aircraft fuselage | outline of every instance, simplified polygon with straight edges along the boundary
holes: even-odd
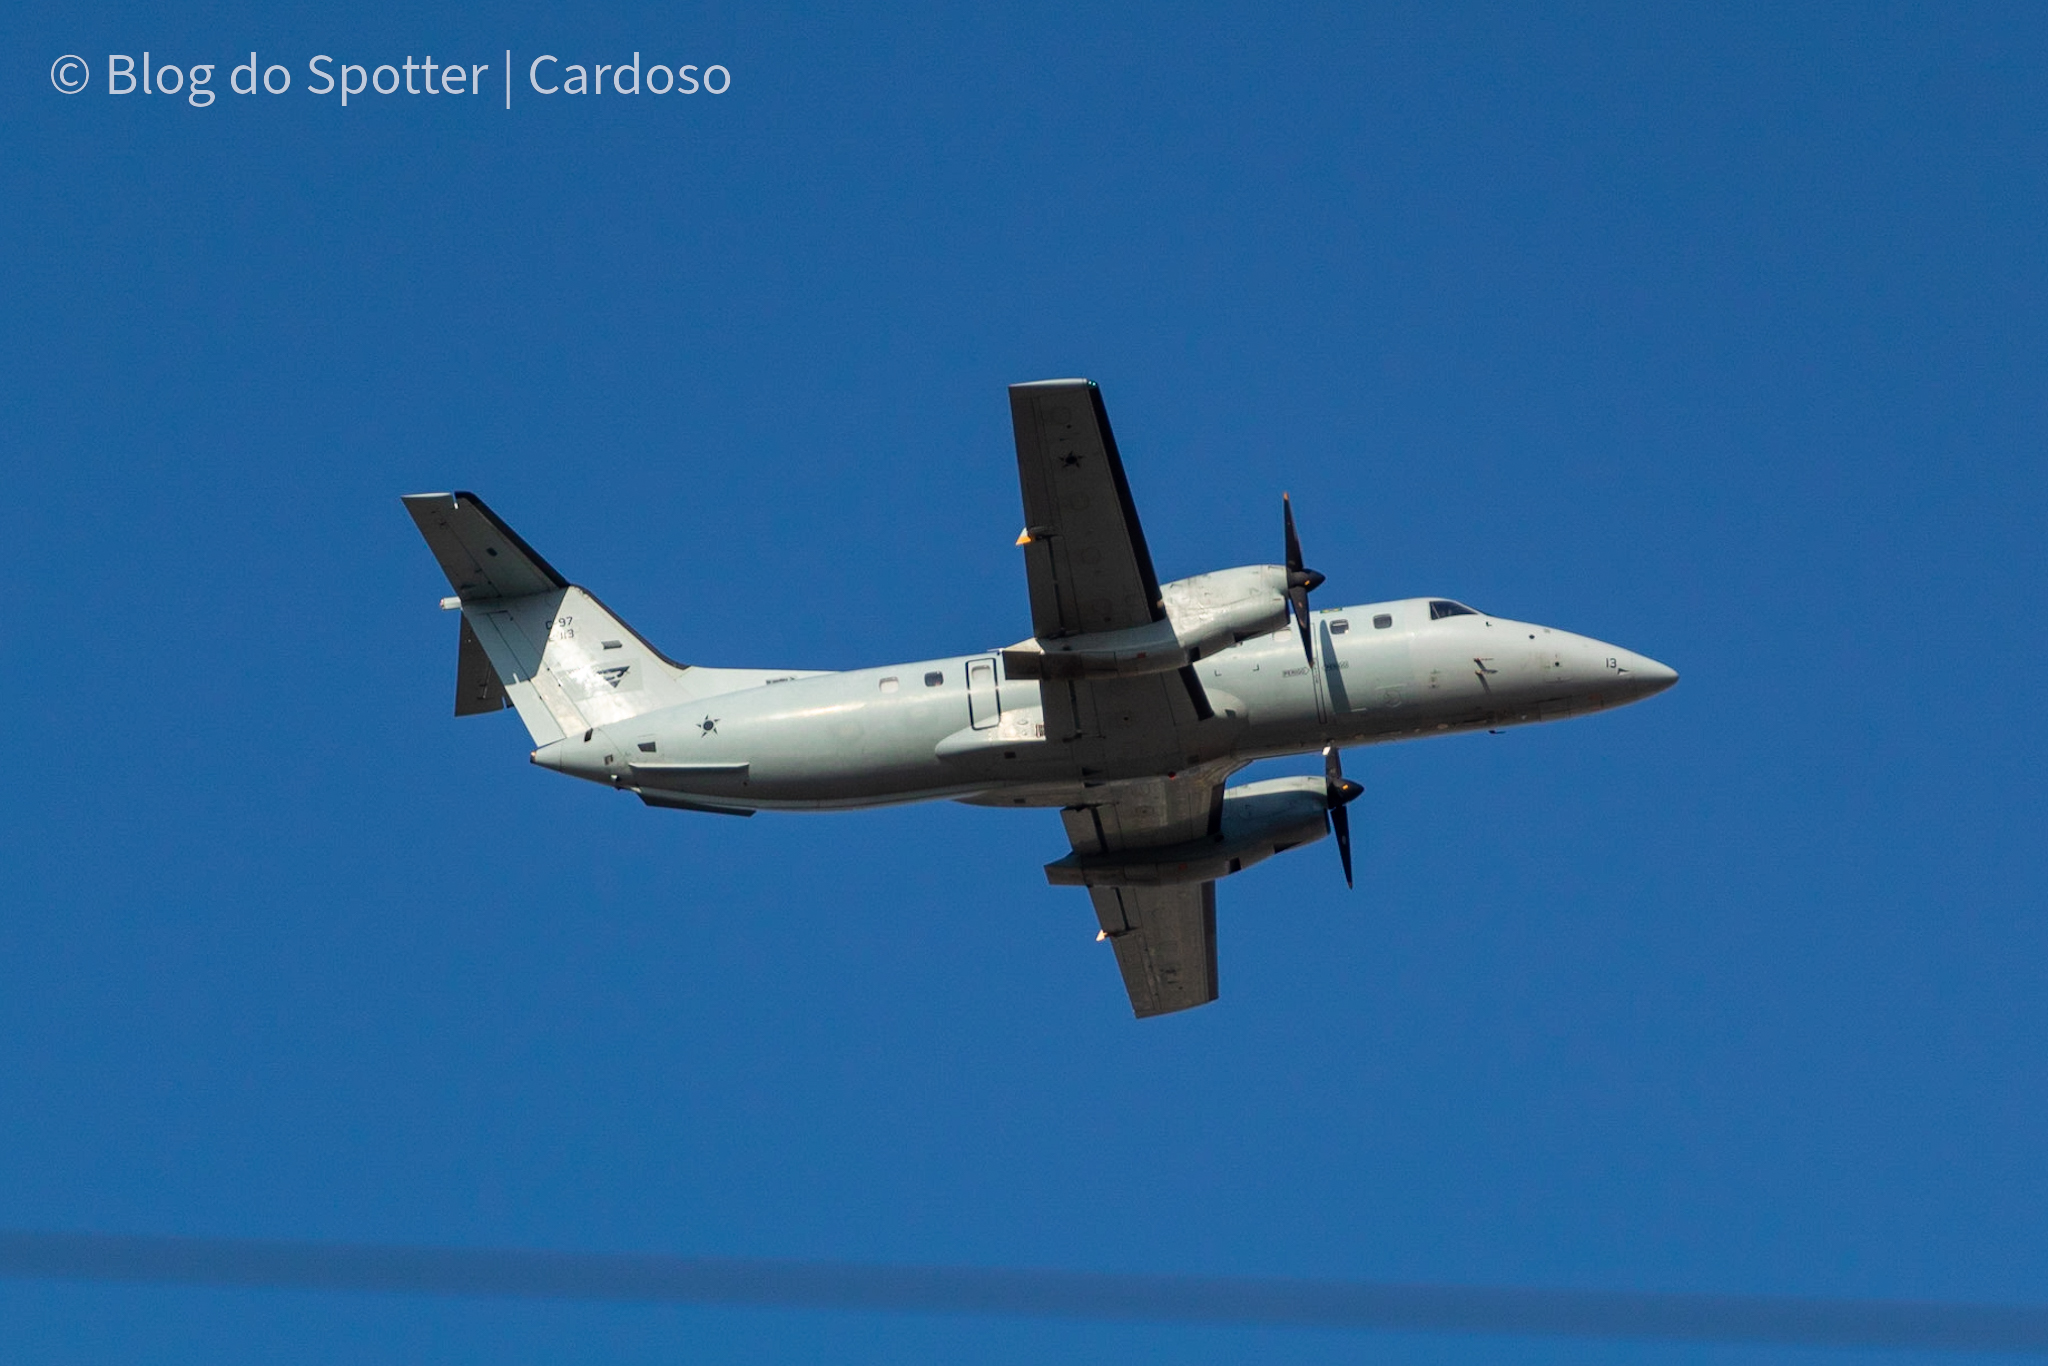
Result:
[[[1262,758],[1561,719],[1627,704],[1670,687],[1676,673],[1635,652],[1553,628],[1480,614],[1443,599],[1407,599],[1311,612],[1314,665],[1292,625],[1221,649],[1190,665],[1211,713],[1174,726],[1170,748],[1120,744],[1108,734],[1045,735],[1043,691],[1069,687],[1060,679],[1012,678],[1001,650],[842,672],[790,674],[586,730],[534,750],[534,763],[633,792],[655,805],[726,811],[840,809],[948,798],[1001,806],[1070,806],[1091,786],[1203,766],[1230,769]]]

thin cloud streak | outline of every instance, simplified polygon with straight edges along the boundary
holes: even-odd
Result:
[[[625,1254],[354,1245],[15,1231],[0,1233],[0,1276],[20,1278],[825,1310],[986,1315],[1236,1325],[1996,1352],[2048,1353],[2048,1306],[2008,1306],[1352,1283],[953,1267],[925,1268]]]

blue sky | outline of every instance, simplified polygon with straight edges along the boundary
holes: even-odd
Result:
[[[1990,1301],[2048,1300],[2041,683],[2028,643],[2043,576],[2045,22],[2036,6],[1189,9],[636,7],[218,5],[23,14],[0,83],[5,589],[17,612],[0,817],[10,893],[0,929],[0,1225],[35,1228],[1493,1284]],[[530,768],[514,717],[450,718],[455,628],[399,493],[473,487],[559,567],[684,661],[835,668],[987,648],[1027,632],[1005,383],[1077,373],[1101,382],[1162,576],[1279,558],[1279,491],[1291,489],[1328,605],[1434,592],[1629,645],[1680,669],[1682,685],[1637,709],[1562,725],[1353,753],[1361,886],[1348,896],[1329,848],[1269,863],[1221,887],[1222,1002],[1136,1024],[1083,899],[1039,874],[1065,847],[1053,817],[942,806],[741,822],[664,813]],[[1792,1361],[1809,1352],[0,1283],[4,1336],[38,1361],[955,1361]],[[498,62],[722,63],[724,96],[326,99],[306,92],[305,60]],[[290,66],[284,96],[107,95],[109,52]],[[47,65],[66,52],[93,62],[94,87],[61,95]]]

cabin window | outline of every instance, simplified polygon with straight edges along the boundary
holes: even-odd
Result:
[[[1458,615],[1476,615],[1474,610],[1453,601],[1443,600],[1433,600],[1430,604],[1430,614],[1432,621]]]
[[[937,687],[942,685],[944,681],[944,674],[939,671],[931,671],[924,675],[924,685],[928,687]]]
[[[1378,614],[1373,617],[1373,625],[1375,629],[1386,629],[1392,627],[1393,619],[1390,614]]]
[[[1342,635],[1348,632],[1349,626],[1348,619],[1338,619],[1331,622],[1329,628],[1332,635]]]
[[[897,691],[899,686],[899,679],[894,676],[882,678],[879,683],[880,692],[893,693]]]

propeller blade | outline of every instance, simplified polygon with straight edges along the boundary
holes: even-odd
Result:
[[[1285,537],[1285,562],[1291,582],[1295,574],[1303,572],[1304,565],[1295,523],[1291,508],[1291,496],[1283,491],[1283,510]]]
[[[1326,815],[1337,844],[1348,888],[1354,887],[1349,821],[1346,806],[1364,792],[1361,785],[1345,778],[1342,773],[1340,756],[1334,745],[1326,746],[1323,752],[1326,786]]]
[[[1287,600],[1301,636],[1307,662],[1313,668],[1314,656],[1308,609],[1308,593],[1325,582],[1325,575],[1305,567],[1291,506],[1291,497],[1283,491],[1283,514],[1285,538],[1285,566],[1287,573]]]
[[[1336,841],[1348,890],[1354,888],[1352,859],[1348,813],[1343,805],[1330,808],[1329,814],[1331,825]]]
[[[1307,591],[1303,589],[1290,589],[1288,596],[1289,605],[1297,625],[1307,661],[1311,668],[1315,665],[1312,638],[1308,615]]]

